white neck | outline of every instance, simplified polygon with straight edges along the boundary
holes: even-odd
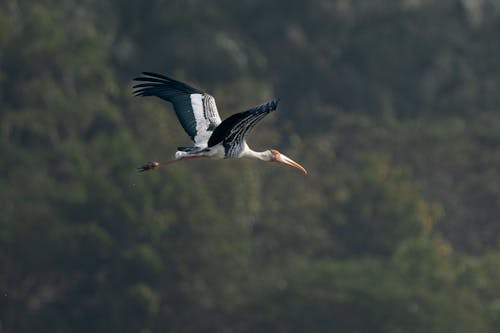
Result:
[[[272,153],[268,150],[260,152],[254,151],[252,149],[248,148],[243,152],[242,157],[254,158],[257,159],[264,161],[271,161],[272,157]]]

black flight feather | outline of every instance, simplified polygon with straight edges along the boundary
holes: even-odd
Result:
[[[216,127],[208,141],[208,147],[214,146],[222,141],[226,142],[237,139],[242,140],[259,120],[277,108],[280,99],[276,99],[242,112],[234,114],[223,121]]]

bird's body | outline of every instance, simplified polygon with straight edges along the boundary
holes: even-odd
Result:
[[[279,100],[274,100],[233,115],[222,121],[219,115],[213,96],[186,84],[156,73],[148,72],[143,72],[143,76],[133,79],[142,83],[134,85],[134,95],[139,96],[156,96],[172,103],[177,116],[184,129],[194,142],[193,147],[179,147],[175,155],[175,159],[166,163],[150,162],[139,168],[140,171],[146,171],[170,164],[177,161],[196,158],[239,158],[246,157],[259,159],[265,161],[273,161],[287,164],[307,173],[303,167],[277,151],[273,149],[260,152],[253,151],[246,143],[247,136],[256,123],[272,111],[276,110]]]

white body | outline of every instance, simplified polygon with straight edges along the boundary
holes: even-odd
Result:
[[[243,158],[241,157],[255,158],[266,161],[269,161],[271,158],[269,151],[259,152],[254,151],[248,146],[246,142],[243,142],[242,148],[236,156],[226,155],[225,149],[222,143],[216,145],[198,153],[193,153],[181,151],[177,151],[175,154],[175,159],[179,160],[184,158],[197,156],[204,157],[219,159],[230,158]]]

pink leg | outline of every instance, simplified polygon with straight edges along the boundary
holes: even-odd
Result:
[[[188,156],[166,162],[158,163],[160,162],[149,162],[141,167],[137,168],[139,172],[143,172],[157,169],[158,168],[167,166],[180,161],[198,158],[205,158],[208,156],[204,156],[203,155],[199,156]]]

